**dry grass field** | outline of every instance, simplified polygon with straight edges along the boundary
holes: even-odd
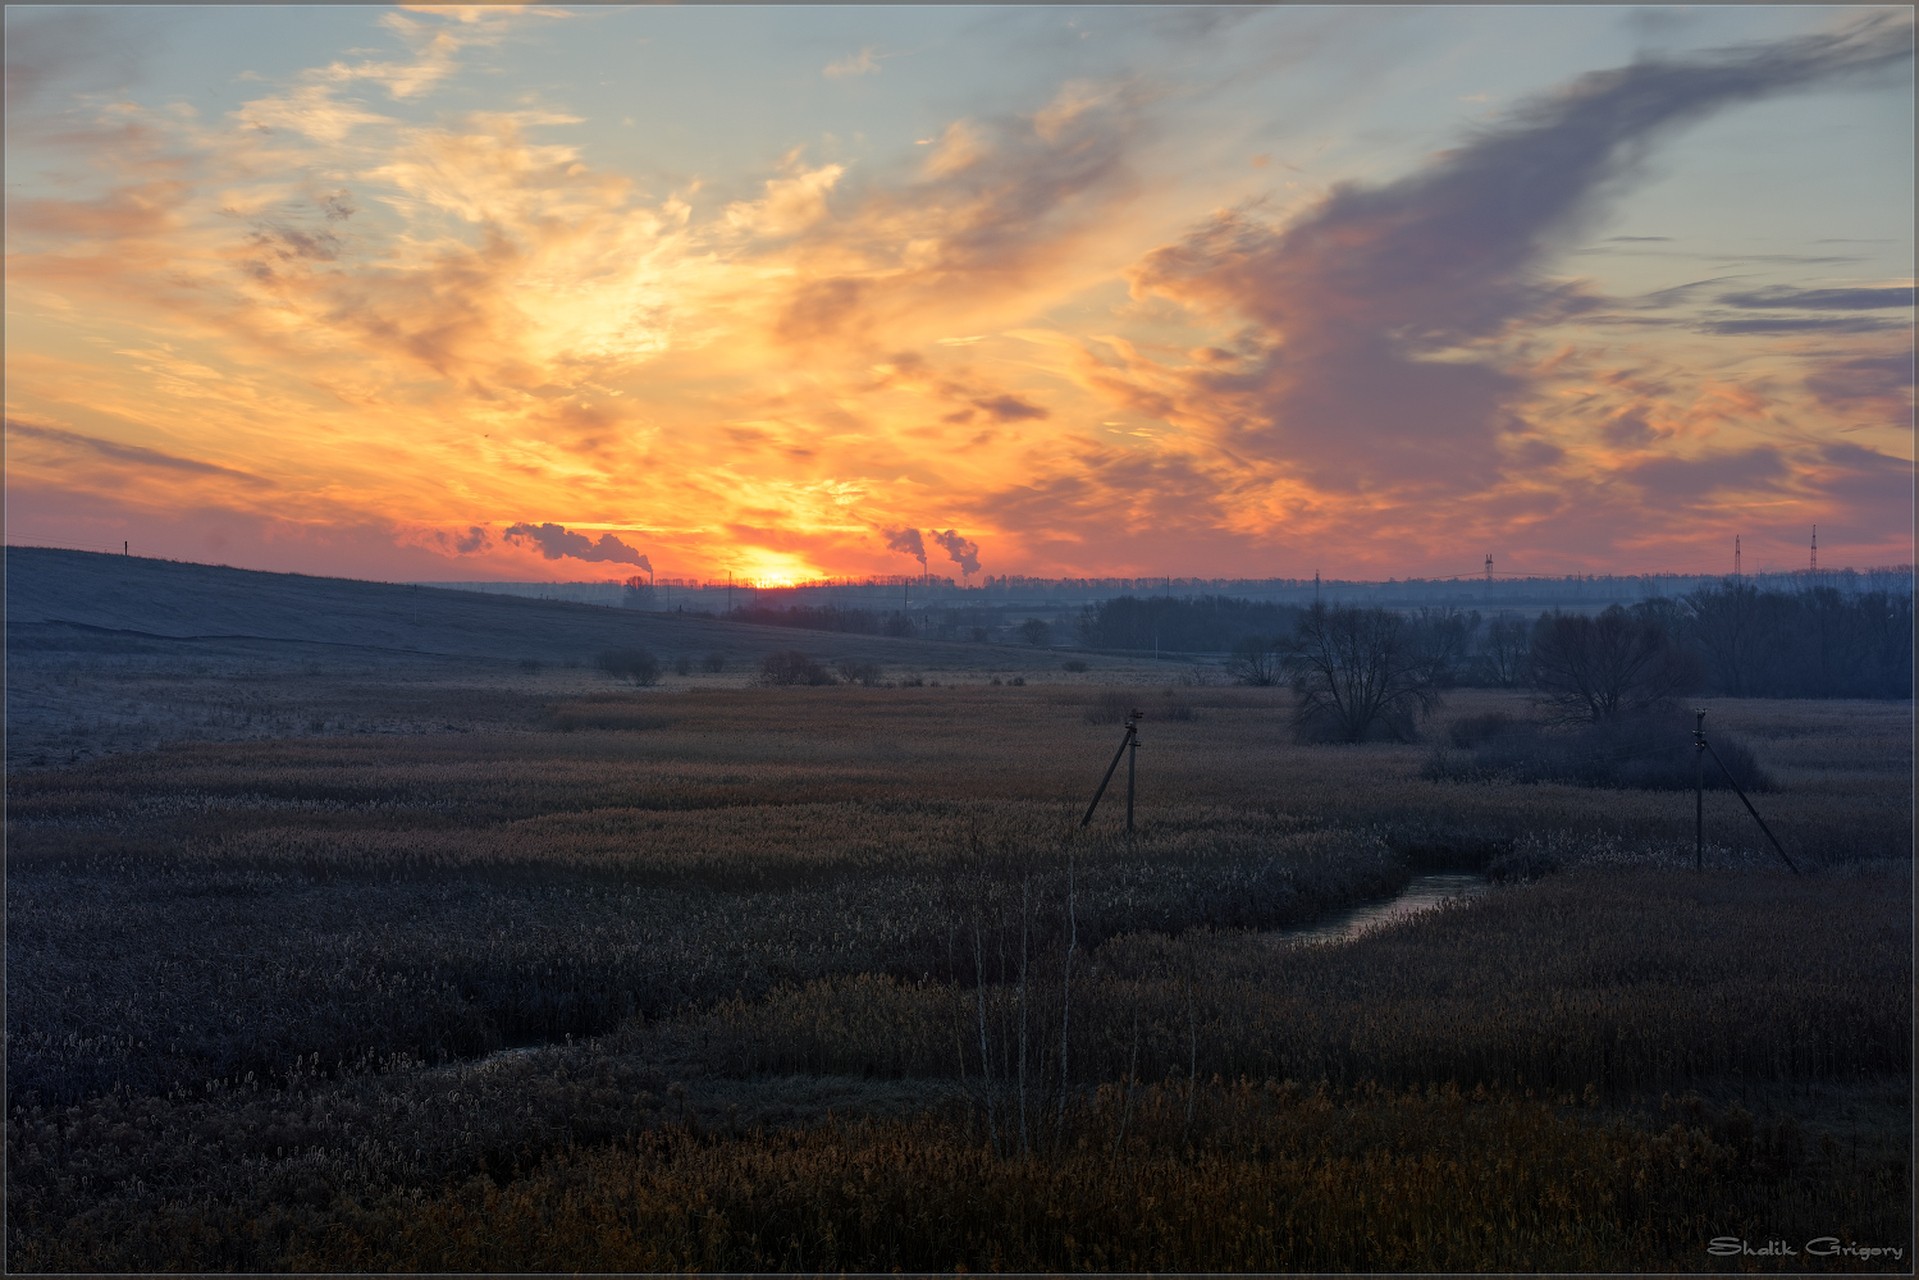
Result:
[[[1187,683],[1112,661],[1069,675],[1054,654],[711,626],[688,651],[733,647],[734,669],[632,690],[589,668],[598,626],[674,625],[598,611],[529,671],[519,638],[432,653],[288,658],[297,636],[208,644],[76,630],[43,584],[35,618],[9,624],[9,706],[29,707],[30,758],[8,749],[6,1262],[10,1271],[1181,1270],[1911,1272],[1912,732],[1910,704],[1713,702],[1708,726],[1742,738],[1780,785],[1754,801],[1806,874],[1788,873],[1730,792],[1707,794],[1707,871],[1694,872],[1691,794],[1423,779],[1432,744],[1300,747],[1285,732],[1291,692]],[[1490,870],[1493,890],[1341,945],[1295,945],[1283,932],[1439,867]],[[756,653],[792,647],[882,663],[895,687],[749,688]],[[1075,825],[1119,738],[1113,699],[1143,709],[1136,837],[1124,836],[1123,775],[1086,832]],[[1427,735],[1440,742],[1448,718],[1527,709],[1522,695],[1457,691]],[[1718,1237],[1793,1243],[1793,1258],[1709,1253]],[[100,640],[150,646],[103,664]]]

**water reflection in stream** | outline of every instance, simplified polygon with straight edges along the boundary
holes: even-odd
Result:
[[[1260,935],[1264,940],[1277,943],[1320,944],[1345,942],[1434,907],[1449,899],[1474,897],[1484,893],[1490,887],[1484,876],[1475,871],[1416,873],[1398,894],[1390,899],[1361,905],[1306,926],[1266,931]]]

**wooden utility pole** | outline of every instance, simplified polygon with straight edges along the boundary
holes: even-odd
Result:
[[[1134,832],[1134,807],[1137,749],[1139,744],[1136,724],[1129,723],[1128,758],[1128,777],[1126,819],[1127,833],[1130,839]],[[1141,713],[1135,712],[1133,716],[1138,717]]]
[[[1707,711],[1695,708],[1696,726],[1694,731],[1695,746],[1695,871],[1703,871],[1703,764],[1707,747],[1702,727]]]

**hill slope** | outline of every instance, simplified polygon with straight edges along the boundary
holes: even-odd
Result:
[[[229,739],[309,733],[442,731],[532,725],[557,700],[619,688],[592,668],[599,652],[642,646],[662,659],[667,687],[744,683],[771,651],[797,648],[824,662],[876,663],[891,679],[909,673],[1060,674],[1059,655],[1030,649],[843,635],[457,590],[252,571],[189,563],[30,547],[6,550],[7,760],[9,768],[67,763],[107,752],[152,748],[182,738]],[[718,674],[704,670],[709,655],[720,661]],[[1125,665],[1094,658],[1095,668]],[[682,658],[692,671],[673,673]]]

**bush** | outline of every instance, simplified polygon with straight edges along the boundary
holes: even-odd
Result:
[[[1696,785],[1691,716],[1669,712],[1644,712],[1570,729],[1555,729],[1492,715],[1461,720],[1452,729],[1452,740],[1462,751],[1437,750],[1422,767],[1422,777],[1437,781],[1478,781],[1501,779],[1525,783],[1552,782],[1621,789],[1690,790]],[[1725,789],[1728,772],[1746,792],[1775,790],[1776,785],[1743,742],[1723,733],[1708,733],[1708,740],[1726,770],[1706,758],[1703,784],[1709,789]]]
[[[533,658],[522,658],[518,664],[520,670],[527,674],[536,674],[543,668],[540,660]]]
[[[1083,673],[1088,669],[1087,662],[1077,659],[1071,659],[1062,663],[1062,670],[1071,673]]]
[[[1521,722],[1507,712],[1495,711],[1479,715],[1463,717],[1453,722],[1448,729],[1448,737],[1453,746],[1461,748],[1472,748],[1521,726]]]
[[[1116,689],[1108,689],[1102,691],[1087,708],[1084,718],[1089,724],[1116,724],[1124,722],[1136,707],[1136,698],[1132,692]]]
[[[635,685],[648,686],[657,682],[660,666],[658,659],[650,652],[642,648],[629,648],[603,651],[595,661],[599,669],[616,678],[629,677]]]
[[[703,671],[716,674],[724,671],[727,664],[726,654],[715,652],[710,652],[702,659],[701,666]]]
[[[762,664],[759,682],[765,686],[828,685],[836,682],[833,674],[805,653],[795,650],[785,650],[767,655]]]
[[[1226,665],[1227,672],[1237,683],[1257,687],[1271,686],[1279,682],[1284,670],[1280,642],[1272,638],[1249,636],[1236,642]]]
[[[686,655],[681,655],[675,659],[674,666],[675,675],[686,676],[690,674],[692,669],[692,659]]]
[[[840,678],[848,683],[855,683],[865,687],[875,687],[880,684],[881,668],[877,663],[858,663],[848,659],[842,659],[835,666]]]

